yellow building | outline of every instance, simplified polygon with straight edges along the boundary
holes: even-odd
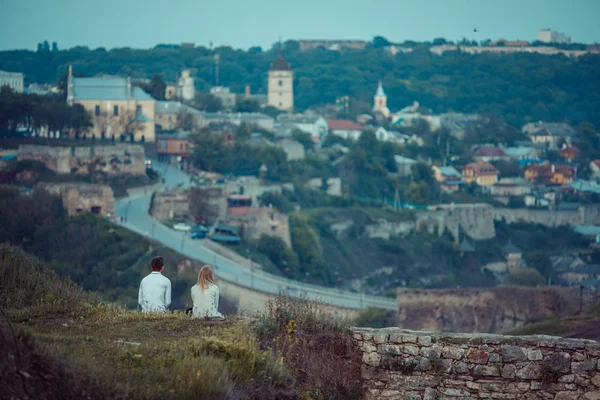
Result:
[[[478,162],[467,164],[463,169],[462,174],[464,182],[469,183],[474,182],[478,185],[483,186],[487,186],[495,184],[498,180],[498,176],[499,172],[494,166],[488,163],[481,160],[476,161]]]
[[[106,76],[90,78],[74,78],[69,68],[67,103],[71,104],[80,104],[91,114],[93,127],[83,135],[89,138],[110,138],[152,142],[155,142],[155,100],[139,87],[132,87],[130,77],[126,78],[114,76]]]

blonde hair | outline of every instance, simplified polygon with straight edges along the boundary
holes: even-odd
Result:
[[[213,270],[211,266],[207,264],[203,266],[199,272],[197,284],[200,288],[203,294],[210,284],[214,284],[214,275]]]

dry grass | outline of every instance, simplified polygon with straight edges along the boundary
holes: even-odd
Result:
[[[196,399],[355,399],[360,397],[360,352],[355,347],[344,322],[322,313],[317,303],[280,296],[269,303],[267,313],[251,319],[232,316],[222,323],[193,319],[181,313],[145,314],[99,303],[72,283],[64,281],[19,249],[4,245],[0,247],[1,306],[10,321],[1,325],[3,337],[0,347],[0,368],[10,380],[0,386],[0,398],[21,398],[32,397],[25,390],[31,378],[37,399],[77,398]]]

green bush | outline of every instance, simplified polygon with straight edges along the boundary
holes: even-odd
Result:
[[[544,286],[545,284],[545,279],[536,269],[532,268],[525,268],[516,271],[508,275],[504,282],[505,284],[531,287]]]

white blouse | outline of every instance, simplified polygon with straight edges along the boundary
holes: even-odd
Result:
[[[194,317],[202,318],[203,317],[222,317],[222,314],[218,311],[219,299],[219,289],[217,285],[212,284],[202,292],[200,286],[196,284],[191,289],[191,294],[193,302],[193,313]]]

